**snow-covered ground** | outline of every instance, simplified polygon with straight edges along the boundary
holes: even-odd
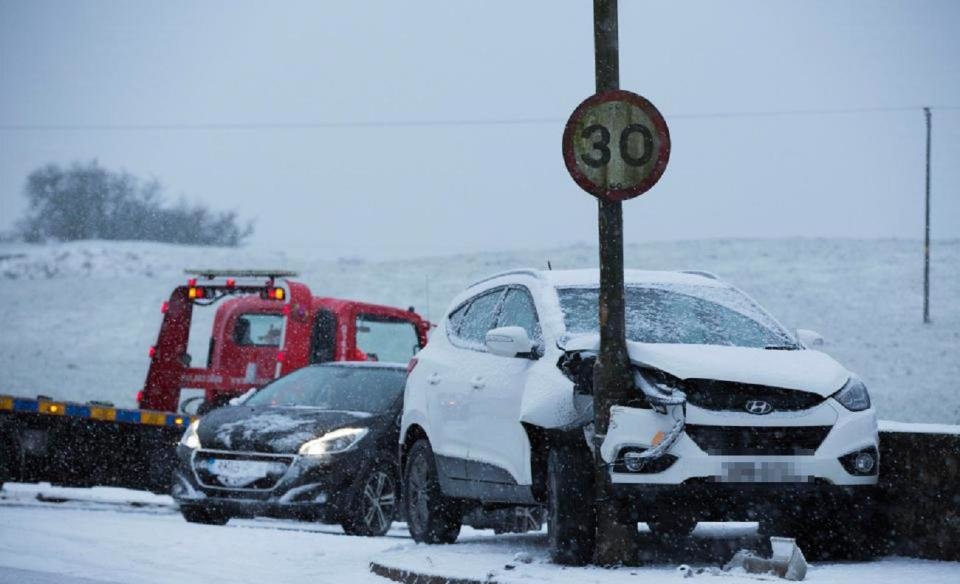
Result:
[[[739,546],[756,542],[750,524],[707,524],[698,528],[692,543],[682,550],[647,544],[648,563],[642,568],[565,568],[548,563],[545,533],[496,536],[491,532],[465,528],[455,546],[426,546],[412,543],[402,523],[380,538],[349,537],[337,526],[271,520],[233,520],[225,527],[187,524],[167,498],[114,489],[59,489],[55,487],[13,484],[0,491],[0,583],[73,584],[135,583],[142,584],[182,584],[186,582],[353,584],[382,584],[388,581],[369,573],[370,562],[444,576],[496,581],[506,584],[564,582],[581,584],[658,583],[682,581],[678,568],[683,563],[695,568],[714,568],[725,562]],[[897,583],[905,581],[952,584],[960,580],[960,563],[891,558],[856,564],[814,564],[806,579],[812,583]],[[695,579],[735,584],[752,583],[758,579],[739,575],[703,575]],[[517,561],[517,553],[526,555],[529,563]]]
[[[323,257],[309,249],[219,249],[130,242],[82,242],[43,246],[0,243],[0,373],[0,391],[23,395],[43,394],[70,400],[106,399],[130,407],[146,373],[148,347],[155,342],[160,320],[159,307],[174,285],[184,282],[185,267],[280,267],[298,270],[315,293],[406,306],[412,305],[435,320],[441,317],[448,301],[468,283],[497,271],[519,267],[573,268],[596,266],[596,249],[588,245],[574,245],[563,248],[387,260]],[[960,424],[960,240],[934,242],[932,259],[932,324],[922,325],[922,244],[914,240],[783,239],[779,240],[710,240],[650,243],[626,246],[626,266],[650,269],[703,269],[712,271],[753,295],[787,326],[815,329],[827,338],[825,350],[865,379],[883,419]],[[193,344],[195,361],[204,359],[206,330]]]

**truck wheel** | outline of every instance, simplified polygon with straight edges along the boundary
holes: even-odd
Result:
[[[229,516],[221,512],[201,506],[181,506],[181,512],[185,520],[190,523],[195,523],[213,525],[225,525],[229,520]]]
[[[387,533],[395,517],[398,492],[394,466],[386,462],[374,466],[358,485],[356,494],[352,499],[346,514],[341,524],[345,532],[350,535],[375,536],[382,536]]]
[[[675,541],[689,536],[694,530],[698,522],[694,516],[679,511],[675,511],[669,514],[665,513],[648,518],[646,522],[651,531],[657,538],[667,541]]]
[[[595,543],[596,518],[593,497],[593,460],[588,449],[571,445],[561,445],[549,450],[547,465],[548,532],[551,559],[555,563],[566,565],[585,565],[592,560]]]
[[[432,544],[452,543],[456,540],[461,528],[462,514],[460,501],[444,496],[439,485],[434,455],[428,441],[421,439],[414,444],[409,453],[404,475],[404,491],[403,498],[409,531],[415,542]]]

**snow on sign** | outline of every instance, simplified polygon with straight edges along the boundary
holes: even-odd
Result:
[[[583,101],[573,112],[565,127],[562,144],[565,164],[574,181],[582,188],[595,196],[612,201],[621,201],[641,195],[652,187],[662,175],[669,159],[670,139],[666,122],[654,105],[640,95],[625,90],[614,90],[596,94]]]

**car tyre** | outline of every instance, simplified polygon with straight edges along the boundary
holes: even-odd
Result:
[[[579,566],[592,562],[596,538],[596,519],[593,488],[593,463],[591,454],[585,446],[563,444],[549,450],[547,462],[548,534],[551,559],[556,564]]]
[[[404,471],[404,486],[403,501],[409,530],[413,540],[420,543],[439,544],[453,543],[459,535],[462,519],[462,509],[459,501],[443,495],[439,482],[434,455],[428,440],[421,439],[417,441],[409,451]]]
[[[357,486],[355,495],[341,524],[345,532],[350,535],[371,536],[382,536],[386,534],[395,518],[399,493],[394,465],[384,462],[375,465],[362,479]]]
[[[224,525],[229,521],[230,517],[224,513],[216,510],[201,506],[181,506],[181,513],[186,521],[190,523],[194,523],[212,525]]]

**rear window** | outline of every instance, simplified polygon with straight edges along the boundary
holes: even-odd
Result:
[[[358,348],[370,360],[374,361],[400,363],[406,364],[418,351],[420,347],[417,331],[413,323],[409,321],[400,319],[361,314],[356,319],[356,343]]]
[[[300,369],[269,384],[247,399],[243,404],[253,406],[295,406],[314,407],[326,410],[351,411],[378,413],[388,410],[402,394],[406,375],[405,369],[382,367],[367,367],[313,366]]]
[[[239,316],[234,326],[234,341],[236,345],[249,346],[280,347],[283,324],[283,316],[278,314],[251,313]]]

